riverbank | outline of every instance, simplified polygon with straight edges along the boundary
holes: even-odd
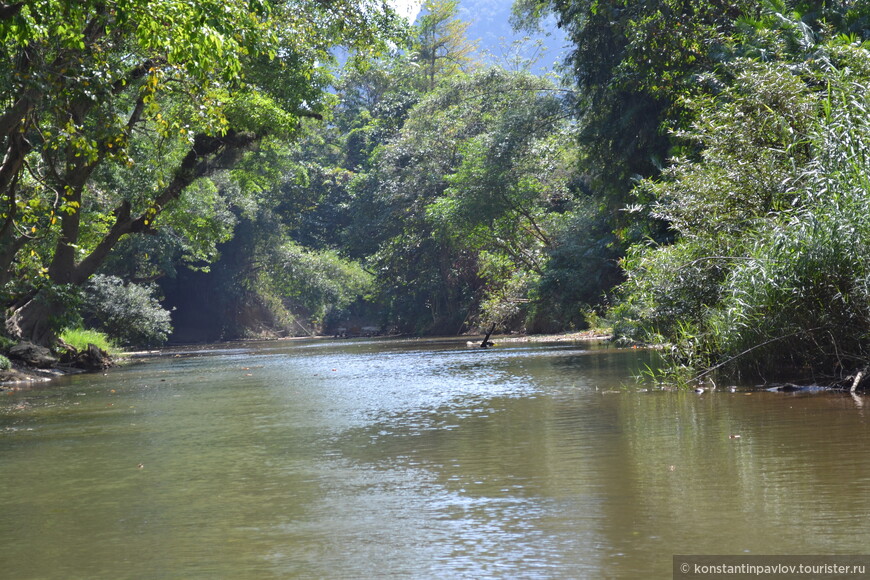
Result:
[[[4,355],[4,363],[10,367],[0,371],[0,390],[7,390],[45,382],[64,375],[102,371],[117,364],[117,356],[112,356],[94,344],[88,344],[87,348],[79,349],[67,345],[68,351],[60,356],[47,348],[23,341],[9,349]]]
[[[587,341],[608,340],[612,340],[612,334],[602,329],[593,329],[584,331],[553,334],[527,335],[516,336],[510,335],[501,336],[496,338],[497,342],[505,343],[528,342],[540,343],[553,342],[570,342]]]
[[[59,368],[41,369],[12,364],[12,368],[0,371],[0,391],[7,390],[13,390],[19,387],[26,387],[38,383],[48,382],[53,379],[64,375],[81,373],[86,371],[73,368]]]

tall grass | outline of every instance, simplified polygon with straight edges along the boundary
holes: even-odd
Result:
[[[701,160],[677,164],[664,181],[645,185],[658,199],[653,211],[673,224],[680,235],[673,247],[635,248],[626,262],[629,277],[623,311],[635,317],[628,324],[634,332],[670,343],[674,369],[702,374],[712,367],[767,377],[797,376],[845,379],[870,365],[870,148],[870,51],[860,46],[831,46],[811,71],[803,69],[800,76],[780,65],[749,64],[736,78],[735,86],[715,101],[704,103],[700,112],[705,119],[690,136],[706,146]],[[771,99],[772,89],[789,98]],[[760,94],[771,105],[757,106]]]
[[[747,260],[736,263],[725,284],[726,293],[709,318],[709,328],[719,352],[728,357],[740,356],[733,366],[762,373],[782,373],[785,368],[797,373],[843,379],[870,364],[870,217],[866,214],[870,203],[868,180],[870,173],[870,83],[866,69],[861,75],[830,65],[825,70],[829,86],[819,99],[819,114],[805,140],[814,155],[791,182],[801,204],[796,208],[767,217],[765,227],[747,239]],[[866,61],[867,50],[858,52]]]

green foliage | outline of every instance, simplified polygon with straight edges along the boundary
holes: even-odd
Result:
[[[170,313],[161,307],[155,295],[156,287],[123,282],[119,277],[97,275],[92,278],[84,288],[84,298],[81,311],[86,324],[103,332],[122,345],[144,347],[160,345],[166,341],[172,329]]]
[[[583,152],[584,164],[596,192],[605,196],[610,204],[617,207],[626,201],[634,179],[656,175],[664,163],[673,142],[664,130],[666,125],[681,127],[686,113],[680,105],[680,97],[704,88],[697,81],[695,74],[712,68],[727,39],[730,24],[748,2],[722,4],[716,1],[687,3],[670,0],[657,0],[652,2],[579,0],[567,2],[525,1],[517,4],[518,17],[528,25],[552,10],[572,41],[573,50],[568,59],[577,85],[576,108],[580,126],[579,145]]]
[[[93,344],[102,350],[111,353],[116,353],[118,349],[112,340],[104,333],[95,330],[80,328],[68,328],[61,333],[60,338],[67,344],[79,351],[84,351],[88,349],[89,344]]]
[[[357,199],[369,201],[368,215],[376,216],[374,237],[368,240],[368,246],[378,245],[371,253],[370,268],[377,273],[379,294],[391,316],[409,331],[455,333],[469,322],[481,322],[478,309],[482,304],[484,315],[512,325],[522,318],[519,313],[529,301],[525,293],[544,268],[552,220],[570,197],[571,157],[565,147],[570,141],[559,89],[545,79],[492,69],[456,79],[424,98],[411,110],[400,134],[377,152],[377,162],[370,173],[355,183],[360,187]]]
[[[815,97],[804,81],[784,63],[761,64],[737,60],[732,84],[715,98],[698,98],[687,102],[699,110],[698,120],[680,134],[683,140],[704,148],[699,157],[675,159],[660,181],[644,180],[636,190],[640,199],[652,199],[649,215],[666,223],[680,236],[678,243],[653,249],[639,244],[629,252],[623,265],[629,277],[622,289],[628,297],[620,308],[618,329],[627,339],[673,340],[684,323],[701,320],[708,308],[720,299],[721,286],[734,265],[745,258],[745,241],[775,214],[793,209],[802,195],[796,187],[800,167],[808,163],[811,153],[807,138],[817,108]],[[637,329],[641,319],[644,332]]]
[[[479,275],[486,285],[487,290],[480,304],[480,318],[494,324],[501,328],[514,328],[522,326],[529,290],[539,278],[538,274],[524,269],[518,269],[510,258],[502,253],[482,250],[479,255]]]
[[[612,224],[608,214],[592,199],[582,198],[570,203],[565,212],[552,221],[550,232],[551,243],[546,252],[546,260],[540,278],[528,293],[533,306],[527,316],[526,327],[529,331],[550,332],[586,327],[590,312],[608,303],[610,290],[623,280],[618,261],[621,255],[621,246],[611,230]]]
[[[155,223],[165,237],[173,240],[174,260],[187,264],[210,263],[218,257],[218,245],[229,240],[232,236],[237,220],[232,211],[232,202],[229,198],[232,186],[225,174],[215,176],[213,180],[203,179],[196,181],[187,188],[185,195],[174,204],[170,211],[164,212]]]
[[[53,316],[53,326],[75,326],[79,287],[96,271],[105,273],[91,284],[87,303],[124,304],[125,313],[87,311],[89,319],[113,320],[113,337],[135,327],[144,334],[119,338],[122,342],[158,343],[170,329],[151,288],[120,280],[157,280],[176,297],[194,301],[185,281],[207,282],[200,318],[212,321],[217,338],[239,338],[258,325],[315,332],[366,302],[382,322],[409,332],[452,333],[495,322],[503,328],[549,331],[583,327],[600,315],[619,282],[621,300],[612,312],[616,331],[626,338],[669,343],[675,369],[724,367],[761,373],[783,365],[851,372],[867,359],[866,235],[868,67],[866,1],[767,0],[729,2],[522,0],[515,7],[516,21],[528,27],[553,12],[572,40],[572,89],[528,74],[479,69],[454,0],[426,1],[417,25],[405,30],[378,1],[179,3],[174,0],[118,5],[37,0],[1,22],[0,133],[6,153],[0,168],[0,283],[16,333],[37,336],[50,328],[38,317]],[[358,48],[335,83],[325,65],[337,42]],[[31,296],[46,308],[20,306]]]
[[[9,349],[17,344],[16,341],[5,336],[0,335],[0,352],[8,352]]]
[[[418,63],[420,71],[418,87],[427,92],[435,89],[439,80],[454,77],[458,73],[466,71],[471,63],[470,55],[476,48],[476,44],[467,38],[466,33],[469,24],[457,19],[459,0],[425,0],[412,39],[410,48],[415,62]]]
[[[643,184],[644,192],[654,194],[653,214],[672,223],[680,238],[671,247],[634,247],[625,263],[629,279],[622,287],[626,300],[617,308],[620,330],[631,337],[672,343],[675,365],[685,368],[723,367],[736,372],[813,374],[842,378],[870,362],[866,346],[870,327],[867,256],[870,233],[866,212],[870,166],[870,124],[867,116],[870,81],[867,47],[833,42],[816,53],[816,61],[797,68],[781,64],[736,63],[733,85],[715,100],[696,101],[700,119],[686,135],[706,147],[700,159],[676,163],[663,180]]]
[[[0,371],[3,371],[10,370],[12,367],[10,360],[5,356],[4,355],[0,355]]]
[[[285,138],[293,136],[298,124],[297,116],[283,108],[275,100],[260,92],[250,90],[245,92],[239,91],[226,95],[225,113],[228,125],[242,131],[246,131],[261,135],[280,135]]]
[[[264,2],[257,0],[228,3],[206,0],[194,3],[165,0],[111,4],[90,1],[36,0],[0,22],[0,58],[6,63],[0,76],[0,139],[5,153],[0,169],[0,284],[10,302],[29,295],[45,283],[83,285],[124,237],[170,227],[177,243],[173,253],[198,261],[213,259],[216,244],[227,239],[230,220],[217,190],[191,185],[237,164],[244,154],[269,139],[294,139],[300,116],[318,117],[330,101],[324,64],[332,60],[329,50],[338,43],[376,53],[394,29],[395,13],[377,2]],[[42,330],[47,310],[20,308],[14,314],[16,332],[35,340],[47,339]],[[161,264],[154,260],[142,265],[155,270]]]
[[[841,377],[870,362],[867,340],[870,335],[870,285],[870,272],[864,259],[870,243],[866,221],[822,206],[803,212],[781,228],[771,230],[758,240],[748,260],[736,267],[729,277],[725,296],[709,317],[709,326],[716,350],[728,356],[741,355],[738,368],[764,373],[792,369],[814,369],[816,373]]]
[[[566,91],[546,79],[494,69],[470,74],[455,64],[472,46],[463,38],[464,25],[455,20],[455,2],[429,3],[419,24],[410,31],[411,50],[347,69],[338,86],[341,99],[329,124],[308,131],[294,156],[299,179],[286,179],[276,191],[272,215],[296,242],[319,251],[332,250],[361,263],[374,275],[373,303],[380,309],[379,320],[408,332],[455,332],[492,319],[512,328],[521,328],[534,291],[547,264],[553,237],[577,193]],[[276,238],[262,255],[284,263],[272,250],[282,245]],[[427,56],[436,55],[435,76]],[[577,295],[564,291],[561,295],[572,301]],[[299,291],[288,287],[271,295]],[[556,293],[544,293],[541,300],[550,300]]]
[[[318,326],[322,325],[327,316],[342,310],[367,293],[371,288],[372,276],[366,272],[356,263],[343,259],[332,251],[311,251],[292,243],[286,243],[274,252],[270,266],[265,274],[269,283],[285,301],[290,302],[291,310],[300,308],[308,313],[310,323]]]
[[[45,307],[51,313],[45,322],[49,328],[51,333],[54,334],[67,327],[79,325],[81,321],[79,310],[83,297],[81,288],[71,284],[55,284],[48,282],[41,288],[36,300],[40,305]]]

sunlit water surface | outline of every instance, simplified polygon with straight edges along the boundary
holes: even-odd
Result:
[[[466,347],[462,341],[292,341],[205,348],[136,362],[101,375],[67,377],[44,387],[0,393],[0,577],[12,579],[277,578],[671,578],[672,554],[866,554],[870,534],[870,440],[865,399],[840,393],[674,392],[642,388],[631,378],[655,360],[652,353],[579,343],[501,345],[489,350]]]

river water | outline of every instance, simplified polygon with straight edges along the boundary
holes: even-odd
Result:
[[[129,364],[102,375],[66,377],[45,386],[0,394],[0,578],[21,579],[500,578],[670,578],[673,554],[863,554],[870,538],[870,429],[865,398],[839,393],[779,393],[723,389],[702,394],[639,387],[632,377],[654,361],[654,353],[581,343],[513,343],[482,351],[451,340],[356,340],[348,341],[284,341],[186,350]]]

